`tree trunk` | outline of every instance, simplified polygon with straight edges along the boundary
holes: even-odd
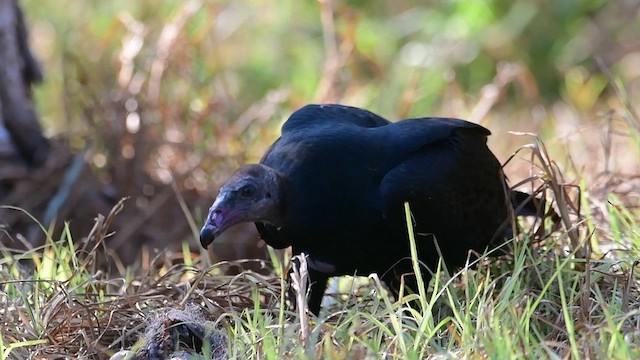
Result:
[[[36,112],[33,108],[30,97],[32,83],[42,81],[42,73],[28,46],[28,35],[22,12],[19,7],[16,0],[0,0],[0,127],[4,127],[21,158],[30,166],[36,167],[42,165],[46,160],[49,148],[49,141],[43,136]]]

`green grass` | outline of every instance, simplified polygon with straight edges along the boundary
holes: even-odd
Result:
[[[638,302],[640,291],[633,257],[579,258],[577,249],[567,253],[560,245],[568,240],[565,232],[557,231],[541,246],[531,246],[525,234],[510,243],[512,256],[497,261],[481,258],[476,266],[458,271],[450,276],[439,270],[431,284],[420,284],[419,294],[406,294],[398,301],[391,299],[376,275],[358,281],[357,295],[341,299],[316,318],[300,312],[290,312],[284,301],[283,279],[274,273],[266,276],[250,272],[226,277],[214,266],[204,270],[197,257],[185,256],[185,263],[169,262],[169,254],[155,259],[153,269],[118,275],[93,270],[103,254],[98,245],[88,252],[84,250],[105,240],[93,238],[75,241],[67,231],[59,240],[49,240],[43,247],[27,252],[4,250],[0,265],[1,324],[0,353],[3,359],[19,359],[31,355],[62,354],[93,358],[111,354],[122,347],[131,348],[148,324],[144,321],[156,310],[163,308],[183,308],[187,304],[198,304],[215,327],[227,335],[229,357],[234,358],[289,359],[310,359],[376,358],[393,359],[453,358],[586,358],[630,359],[640,356]],[[626,254],[634,254],[640,241],[636,228],[629,223],[630,208],[613,213],[618,238],[625,237],[633,245]],[[420,310],[408,306],[417,297]]]

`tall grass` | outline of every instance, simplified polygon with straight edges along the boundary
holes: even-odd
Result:
[[[340,298],[317,318],[308,316],[305,311],[290,311],[285,303],[282,273],[268,276],[247,272],[234,276],[221,275],[219,269],[225,263],[202,269],[197,256],[185,256],[191,264],[172,261],[169,254],[154,260],[152,268],[144,272],[109,275],[92,269],[101,253],[98,243],[103,240],[90,236],[83,240],[73,239],[69,233],[58,239],[51,239],[41,248],[23,252],[4,249],[2,260],[2,336],[0,343],[1,359],[19,359],[31,356],[59,354],[96,358],[115,353],[119,348],[131,348],[136,341],[151,342],[142,335],[152,326],[147,320],[156,310],[164,308],[184,309],[185,305],[198,304],[213,322],[208,326],[223,332],[228,340],[228,355],[232,358],[321,358],[326,359],[363,358],[415,359],[430,358],[595,358],[628,359],[640,356],[640,322],[638,277],[633,270],[637,262],[631,257],[580,257],[580,248],[565,252],[566,230],[555,232],[542,243],[532,241],[533,233],[523,233],[511,243],[510,256],[497,261],[484,255],[472,264],[450,275],[438,268],[431,284],[420,283],[418,294],[406,294],[399,299],[392,299],[375,274],[359,281],[357,291],[345,301]],[[612,212],[614,233],[630,251],[638,251],[639,238],[629,218],[631,209]],[[97,224],[95,234],[107,234],[102,223]],[[302,282],[297,292],[304,297],[306,287]],[[422,271],[413,252],[415,272]],[[569,224],[585,230],[584,221]],[[417,298],[419,311],[408,305]],[[583,239],[596,235],[581,231]],[[303,265],[297,276],[305,276]],[[590,242],[582,241],[587,250]]]

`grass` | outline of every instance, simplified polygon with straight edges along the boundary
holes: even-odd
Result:
[[[291,359],[321,358],[325,359],[522,358],[592,358],[627,359],[640,357],[640,290],[637,272],[639,236],[636,211],[620,205],[622,201],[612,195],[610,217],[612,239],[622,251],[598,255],[589,245],[599,236],[588,225],[596,222],[595,218],[580,219],[566,202],[563,214],[570,217],[569,228],[580,234],[578,247],[570,247],[569,231],[558,230],[542,241],[533,241],[534,231],[525,231],[510,243],[510,256],[491,260],[485,256],[450,276],[439,268],[431,284],[420,284],[418,294],[406,294],[398,301],[390,297],[375,274],[359,281],[357,289],[339,298],[317,318],[308,316],[301,295],[305,294],[305,261],[294,277],[298,295],[298,311],[290,311],[285,302],[282,276],[273,271],[268,276],[249,271],[233,276],[223,275],[227,262],[208,266],[195,254],[184,254],[179,261],[167,252],[152,260],[150,268],[107,273],[101,270],[109,261],[104,244],[111,219],[99,217],[91,234],[83,239],[73,239],[71,233],[65,231],[60,239],[49,239],[43,247],[28,251],[3,250],[0,275],[1,324],[0,358],[4,360],[43,356],[75,356],[85,358],[106,358],[121,349],[138,348],[153,341],[143,336],[158,324],[149,321],[159,310],[196,308],[203,313],[202,325],[224,334],[226,352],[230,358]],[[418,311],[407,304],[417,297],[420,305]],[[414,255],[415,271],[423,270]],[[550,169],[551,163],[547,162],[541,169]],[[553,199],[558,193],[552,191],[548,196]],[[118,216],[117,208],[109,216]]]

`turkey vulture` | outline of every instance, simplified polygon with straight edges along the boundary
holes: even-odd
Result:
[[[318,315],[328,278],[334,276],[377,273],[396,296],[400,288],[400,275],[412,272],[404,203],[409,202],[413,216],[419,260],[432,269],[438,265],[439,251],[449,268],[464,265],[471,249],[483,253],[488,246],[504,240],[511,228],[512,214],[511,197],[500,163],[485,144],[490,131],[479,125],[459,119],[439,118],[413,118],[392,123],[369,111],[341,105],[308,105],[293,113],[283,126],[281,136],[270,148],[259,163],[243,166],[225,182],[210,210],[200,235],[201,244],[205,248],[230,226],[243,222],[254,222],[263,241],[277,249],[291,246],[294,254],[307,253],[311,287],[308,301],[309,309]],[[427,283],[431,276],[427,270],[422,272]],[[415,281],[406,284],[415,289]]]

